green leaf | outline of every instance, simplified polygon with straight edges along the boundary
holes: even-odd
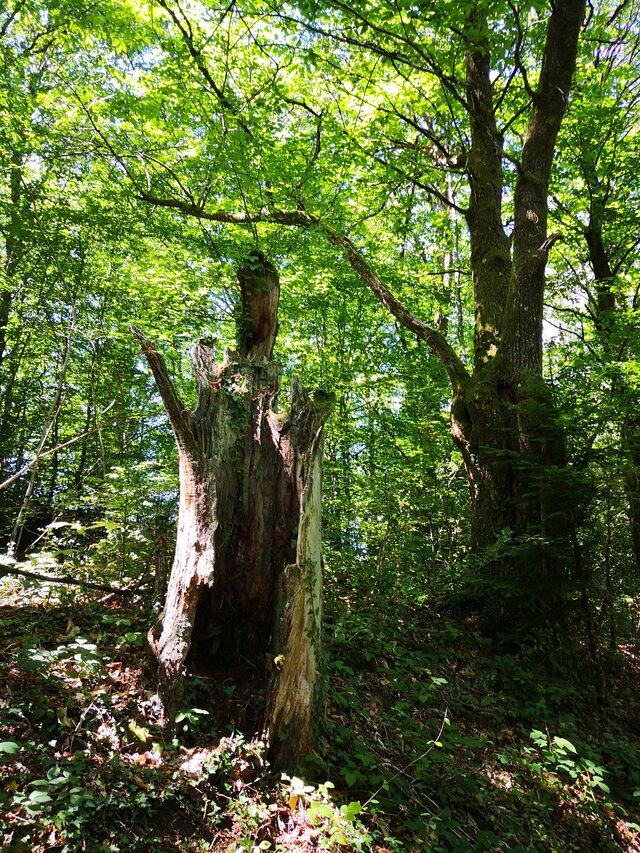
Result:
[[[577,751],[574,745],[568,740],[564,738],[560,737],[554,736],[553,743],[558,749],[562,750],[566,750],[574,754],[577,754]]]
[[[13,754],[17,753],[20,749],[20,745],[14,742],[8,741],[6,742],[0,742],[0,753]]]
[[[29,801],[33,804],[43,804],[54,801],[53,799],[46,791],[40,790],[33,790],[29,796]]]
[[[362,807],[359,801],[352,801],[347,805],[343,805],[340,810],[345,819],[352,822],[357,815],[362,811]]]
[[[333,815],[333,809],[329,806],[320,802],[314,802],[309,805],[307,811],[310,817],[314,819],[318,816],[326,818],[331,818]]]
[[[353,786],[357,782],[360,777],[359,771],[354,769],[348,768],[342,768],[341,773],[349,787]]]
[[[546,747],[548,742],[545,734],[539,730],[533,729],[530,733],[529,737],[540,747]]]

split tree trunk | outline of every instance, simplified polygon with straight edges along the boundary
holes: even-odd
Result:
[[[149,646],[158,665],[159,689],[169,724],[182,703],[185,673],[194,661],[200,670],[261,678],[266,697],[265,726],[270,742],[270,757],[277,766],[293,767],[305,757],[311,741],[321,608],[320,507],[322,425],[331,408],[323,401],[312,401],[295,382],[287,415],[275,414],[272,406],[279,389],[279,370],[270,360],[276,335],[279,286],[276,270],[256,251],[238,273],[242,296],[238,322],[238,353],[225,353],[222,362],[216,363],[212,346],[203,340],[192,349],[193,370],[198,387],[198,402],[194,412],[188,412],[176,393],[161,356],[141,333],[134,330],[152,370],[179,446],[180,498],[177,544],[164,609],[149,633]]]
[[[584,16],[584,0],[558,0],[549,18],[545,45],[536,92],[529,89],[531,107],[518,165],[513,202],[514,229],[508,237],[502,209],[504,185],[504,129],[499,126],[491,68],[489,22],[476,7],[467,18],[466,97],[469,112],[471,145],[468,155],[470,201],[466,216],[469,229],[475,302],[474,373],[453,380],[452,434],[463,454],[471,494],[473,539],[480,566],[479,578],[487,587],[489,609],[503,628],[507,617],[520,622],[524,631],[538,623],[562,621],[568,588],[575,582],[571,538],[577,505],[571,474],[566,465],[563,430],[555,411],[551,389],[544,383],[542,369],[542,328],[547,256],[560,234],[547,235],[548,191],[558,133],[566,108],[576,62],[578,39]]]

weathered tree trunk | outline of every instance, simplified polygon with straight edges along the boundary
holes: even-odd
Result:
[[[180,502],[176,551],[163,611],[149,633],[149,646],[158,664],[159,690],[169,723],[181,706],[185,673],[191,664],[215,674],[241,672],[262,679],[266,695],[265,728],[269,735],[271,759],[278,765],[293,767],[305,757],[311,738],[321,611],[320,496],[322,425],[331,407],[323,400],[314,402],[294,383],[289,414],[279,416],[271,408],[279,388],[279,370],[270,360],[277,328],[278,275],[258,252],[239,273],[242,297],[238,320],[238,354],[225,352],[221,363],[216,363],[212,346],[203,340],[192,351],[193,370],[198,386],[198,402],[194,412],[188,412],[176,394],[161,356],[141,333],[134,330],[148,360],[172,424],[178,447],[180,475]]]

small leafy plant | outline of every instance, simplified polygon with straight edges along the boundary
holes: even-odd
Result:
[[[289,808],[294,811],[303,809],[312,825],[320,830],[319,846],[323,849],[330,849],[349,846],[356,851],[370,850],[372,838],[357,817],[364,811],[361,803],[356,801],[337,807],[332,800],[330,792],[335,786],[329,781],[316,786],[306,784],[300,778],[283,775],[283,792]]]
[[[547,769],[552,766],[554,774],[564,774],[583,791],[591,792],[595,789],[599,789],[606,794],[610,794],[610,787],[603,781],[607,770],[590,759],[579,757],[578,752],[573,743],[564,737],[552,736],[535,728],[530,734],[530,738],[534,743],[544,758]]]

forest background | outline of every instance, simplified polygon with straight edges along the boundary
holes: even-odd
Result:
[[[427,10],[414,3],[98,2],[16,0],[0,13],[0,225],[3,257],[0,284],[0,532],[3,542],[3,678],[2,806],[9,817],[4,843],[22,849],[130,849],[437,849],[638,849],[640,771],[637,652],[640,563],[640,289],[638,246],[638,12],[637,3],[439,3]],[[131,323],[155,343],[187,405],[195,405],[189,352],[199,340],[219,353],[236,345],[238,270],[257,248],[278,270],[281,286],[276,360],[283,371],[282,410],[293,379],[335,395],[334,413],[325,426],[323,532],[325,614],[317,738],[303,774],[281,778],[265,767],[264,746],[251,728],[260,700],[232,682],[215,685],[194,676],[173,742],[155,724],[152,684],[141,673],[144,641],[175,544],[178,478],[175,442]]]

